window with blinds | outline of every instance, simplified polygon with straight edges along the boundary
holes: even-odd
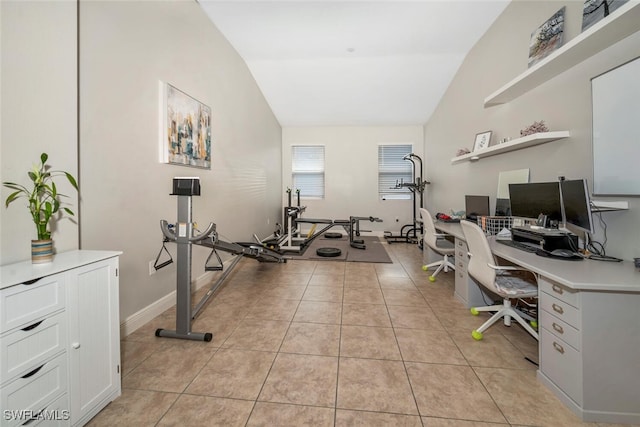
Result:
[[[292,181],[293,189],[299,189],[301,197],[324,199],[324,174],[325,170],[324,157],[324,146],[320,145],[309,146],[295,145],[292,148]]]
[[[412,144],[401,144],[399,145],[378,145],[378,191],[381,199],[411,199],[411,191],[406,187],[402,187],[396,188],[397,184],[403,183],[412,183],[414,179],[412,163],[403,157],[412,152]]]

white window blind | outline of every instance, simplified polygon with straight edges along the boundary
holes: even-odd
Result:
[[[324,198],[324,146],[320,145],[309,146],[295,145],[292,148],[292,183],[294,189],[299,189],[301,197],[312,198]]]
[[[403,157],[412,152],[412,144],[403,144],[401,145],[378,145],[378,191],[381,199],[408,199],[412,196],[410,190],[406,187],[395,188],[397,183],[411,183],[414,181],[412,163]]]

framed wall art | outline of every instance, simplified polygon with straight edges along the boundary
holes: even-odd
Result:
[[[207,169],[211,169],[211,108],[169,84],[165,82],[160,82],[160,121],[161,125],[160,150],[160,161],[164,163],[194,167]]]
[[[492,133],[492,131],[485,131],[487,132],[478,133],[475,138],[473,149],[474,152],[488,147],[489,146]]]
[[[613,12],[629,0],[585,0],[583,6],[583,10],[582,31],[584,31]]]
[[[533,32],[530,40],[528,66],[531,67],[557,49],[563,44],[565,6],[556,12],[556,13]]]

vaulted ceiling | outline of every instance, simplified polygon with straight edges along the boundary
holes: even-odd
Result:
[[[332,126],[413,125],[424,124],[433,112],[468,52],[491,25],[510,0],[322,1],[291,0],[287,1],[199,0],[201,7],[245,61],[274,113],[282,126]]]

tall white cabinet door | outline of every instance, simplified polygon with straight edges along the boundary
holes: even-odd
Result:
[[[68,311],[70,332],[69,336],[70,384],[70,412],[72,425],[83,425],[110,401],[120,395],[120,359],[119,304],[118,256],[86,265],[68,272],[68,294],[69,298]]]

